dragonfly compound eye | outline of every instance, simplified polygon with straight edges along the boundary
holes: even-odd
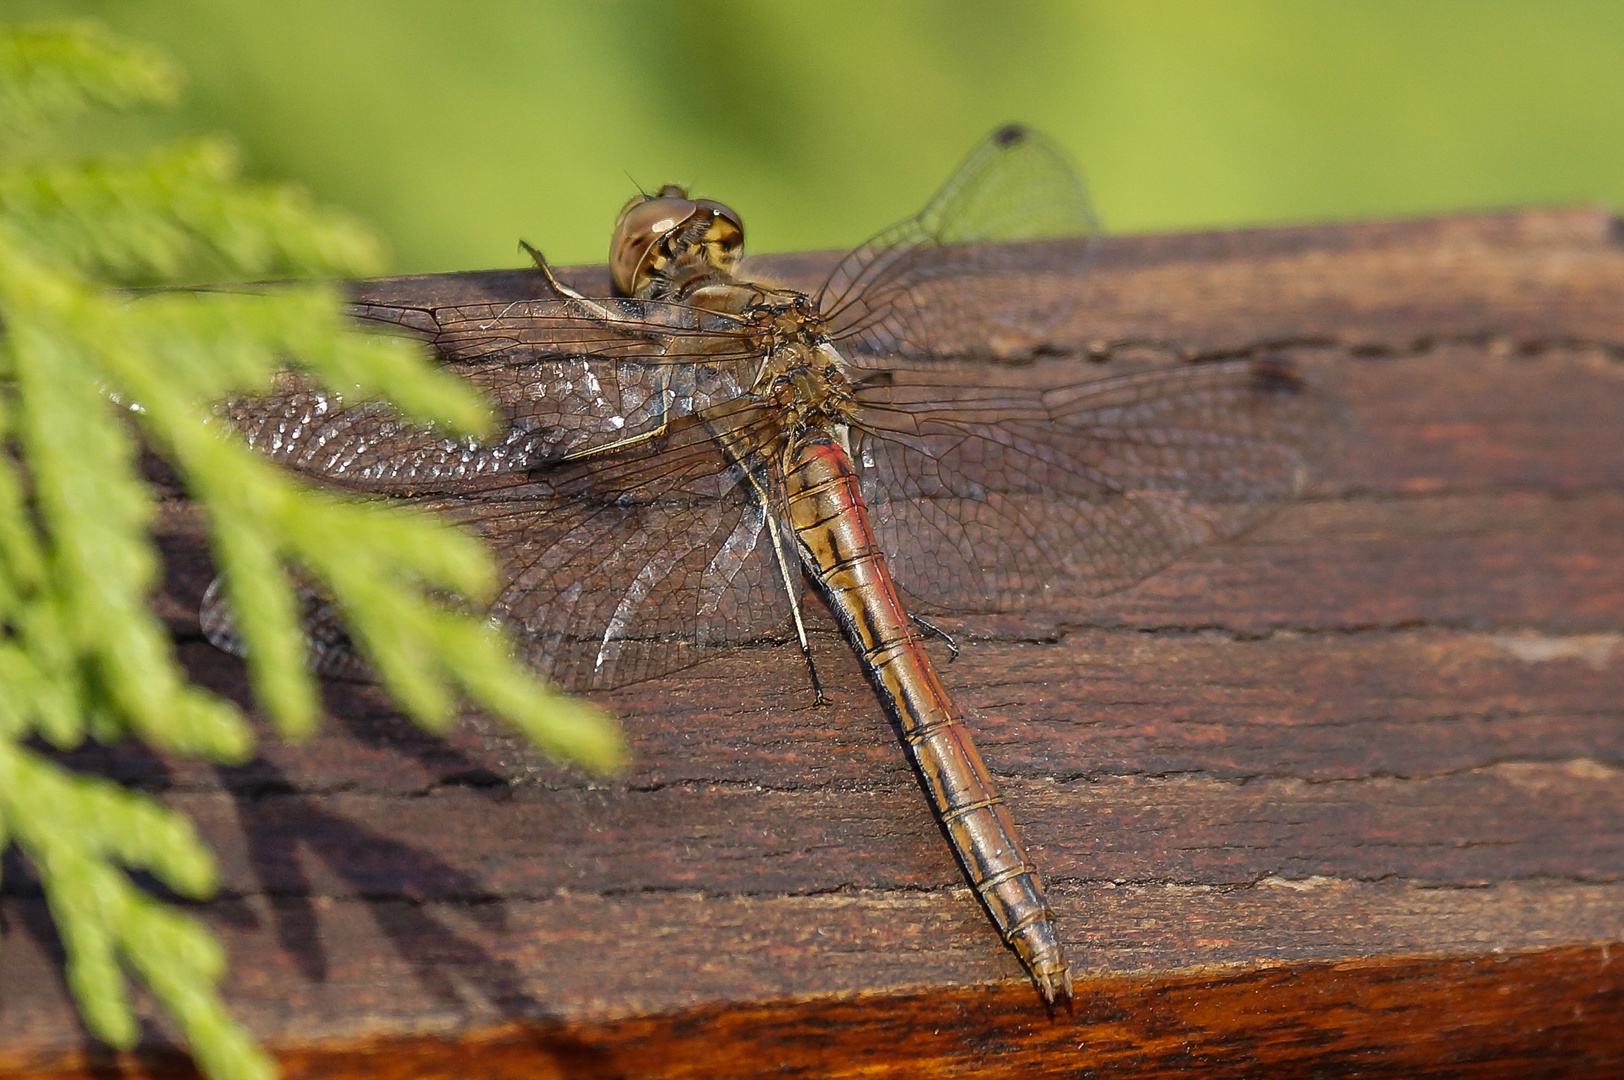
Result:
[[[743,225],[738,215],[728,207],[712,200],[691,200],[682,188],[669,184],[656,194],[637,196],[622,210],[611,241],[609,261],[613,285],[620,294],[630,296],[651,296],[650,285],[658,279],[669,281],[673,262],[730,276],[741,258],[743,245]]]

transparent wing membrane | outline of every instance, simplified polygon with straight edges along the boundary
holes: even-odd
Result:
[[[1323,474],[1343,426],[1340,407],[1279,362],[1237,361],[1177,367],[1115,378],[1046,387],[997,385],[1008,373],[990,369],[905,371],[863,395],[862,442],[855,455],[872,523],[901,588],[932,607],[949,610],[995,611],[1022,608],[1050,599],[1098,595],[1130,586],[1205,543],[1234,536],[1262,519]]]
[[[974,149],[943,188],[918,215],[880,233],[844,257],[822,289],[818,300],[834,335],[859,364],[869,357],[927,357],[986,338],[1003,326],[1039,331],[1066,315],[1070,308],[1026,303],[1031,295],[997,289],[1002,277],[1035,272],[1046,254],[1007,246],[1020,241],[1057,241],[1046,255],[1055,268],[1074,275],[1082,271],[1098,226],[1083,183],[1062,150],[1045,136],[1013,124],[991,134]],[[962,293],[966,282],[977,292]]]

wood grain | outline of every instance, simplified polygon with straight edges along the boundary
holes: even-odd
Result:
[[[820,614],[813,641],[833,704],[816,709],[793,649],[739,650],[676,676],[601,696],[622,717],[636,757],[627,775],[605,784],[531,757],[477,717],[444,741],[411,730],[370,684],[330,682],[321,736],[226,770],[125,749],[80,751],[71,760],[155,793],[193,816],[221,859],[222,896],[198,909],[231,951],[230,1004],[277,1053],[287,1076],[1105,1076],[1588,1076],[1624,1068],[1624,984],[1609,951],[1624,940],[1624,254],[1608,214],[1568,210],[1190,236],[1111,238],[1093,256],[1078,310],[1037,344],[1083,369],[1217,355],[1289,355],[1348,403],[1353,429],[1337,475],[1263,527],[1115,596],[1023,614],[940,619],[964,650],[943,668],[1046,873],[1080,982],[1072,1011],[1047,1012],[969,894],[857,665]],[[115,1058],[86,1040],[63,991],[56,938],[25,866],[7,864],[0,910],[0,1075],[189,1075],[155,1012],[141,1051]],[[166,590],[155,601],[199,680],[245,701],[242,667],[198,641],[197,601],[211,574],[194,511],[178,499],[165,505]],[[359,295],[430,303],[528,296],[531,274],[496,272],[360,283]],[[819,254],[755,259],[755,272],[810,288],[833,259]],[[1050,251],[1045,272],[1003,288],[1058,289],[1076,252]],[[599,270],[564,275],[591,289]]]

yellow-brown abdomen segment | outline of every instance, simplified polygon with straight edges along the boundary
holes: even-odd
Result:
[[[1048,1000],[1070,992],[1069,973],[1037,872],[1021,845],[1011,815],[924,648],[918,631],[905,612],[870,528],[857,477],[847,452],[829,436],[818,435],[793,448],[788,477],[788,512],[805,564],[820,583],[874,685],[900,727],[902,737],[968,877],[1001,932],[1033,974]]]

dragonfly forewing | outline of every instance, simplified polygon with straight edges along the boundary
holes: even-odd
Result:
[[[742,397],[751,368],[741,372],[738,364],[667,365],[576,356],[491,356],[479,362],[451,366],[488,392],[500,413],[499,437],[479,442],[448,438],[435,430],[406,424],[386,405],[374,402],[350,403],[290,376],[280,394],[226,402],[219,411],[252,446],[291,469],[334,483],[372,492],[420,494],[505,486],[547,464],[645,438],[694,413],[726,406]]]

